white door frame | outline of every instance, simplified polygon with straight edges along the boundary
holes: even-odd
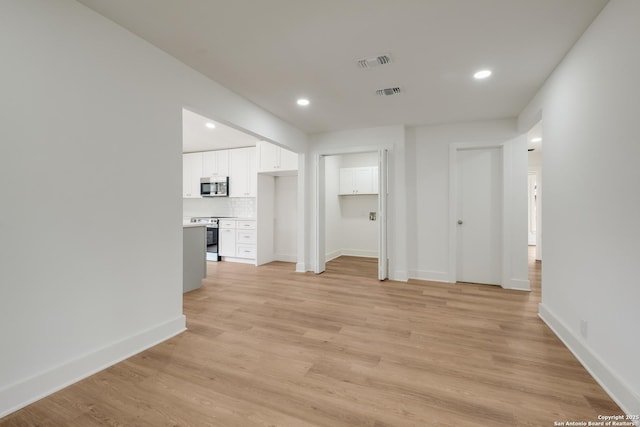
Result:
[[[537,171],[530,169],[528,171],[528,245],[536,245],[537,241],[537,233],[538,235],[537,226],[538,221],[537,218],[538,214],[537,211],[538,207],[537,196],[533,201],[533,205],[535,209],[536,214],[534,219],[536,231],[535,232],[532,240],[531,229],[531,210],[532,202],[531,198],[532,190],[529,180],[533,175],[535,179],[536,186],[532,189],[536,189],[537,185],[538,176]]]
[[[388,209],[387,205],[388,185],[388,150],[382,149],[378,151],[378,229],[378,279],[382,281],[389,278],[388,265],[388,250],[387,215]]]
[[[384,148],[376,147],[349,147],[328,152],[316,153],[313,156],[315,183],[314,206],[314,228],[315,238],[314,273],[319,274],[325,270],[325,223],[324,200],[320,199],[325,196],[324,185],[324,157],[332,155],[338,155],[377,152],[379,167],[383,163],[387,166],[387,171],[379,170],[378,176],[379,184],[378,206],[379,210],[378,215],[379,252],[378,257],[378,272],[379,280],[388,279],[388,236],[386,230],[388,226],[388,207],[386,202],[389,186],[388,181],[388,158],[386,154],[390,151],[389,147]],[[386,191],[383,204],[380,196],[381,191]],[[387,258],[382,269],[383,256]],[[380,160],[384,155],[385,161]]]
[[[510,156],[511,152],[510,144],[500,143],[452,143],[449,148],[449,252],[449,267],[448,278],[449,282],[454,283],[457,281],[457,230],[458,208],[457,203],[458,197],[457,182],[458,170],[457,153],[462,150],[475,149],[487,149],[496,148],[500,149],[502,161],[502,221],[501,270],[502,270],[500,286],[504,287],[509,283],[509,279],[511,260],[510,241],[509,237],[507,208],[510,196],[509,193],[509,180],[511,165],[507,160]]]
[[[326,155],[319,154],[314,157],[314,169],[316,186],[315,197],[315,227],[316,259],[314,265],[314,273],[319,274],[325,271],[326,256],[325,251],[326,220],[325,205],[325,159]]]

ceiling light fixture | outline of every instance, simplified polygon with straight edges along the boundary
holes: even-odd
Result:
[[[482,79],[489,78],[487,77],[491,76],[492,72],[491,70],[479,70],[481,71],[477,71],[473,76],[474,78],[479,80]]]
[[[211,122],[207,122],[205,125],[206,127],[210,129],[214,129],[216,127],[214,123]]]
[[[531,142],[541,142],[542,140],[542,138],[540,137],[535,137],[537,138],[533,138],[532,137]]]
[[[297,100],[297,104],[300,106],[308,106],[310,103],[311,102],[307,99],[305,98],[301,98]]]

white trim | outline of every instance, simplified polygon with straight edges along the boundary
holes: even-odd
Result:
[[[634,392],[631,386],[615,373],[612,368],[601,359],[588,345],[581,337],[573,333],[569,327],[545,305],[542,302],[539,306],[539,316],[565,345],[605,391],[620,407],[627,414],[640,414],[640,395]]]
[[[274,258],[273,261],[291,262],[294,263],[296,262],[297,258],[295,254],[274,254]]]
[[[409,277],[412,279],[450,283],[449,276],[447,272],[436,271],[418,270],[409,270]]]
[[[256,260],[254,259],[243,258],[233,257],[223,257],[222,256],[221,261],[238,263],[242,263],[247,264],[256,265]]]
[[[390,280],[401,282],[406,282],[410,279],[408,277],[407,271],[403,270],[390,270]]]
[[[339,249],[334,251],[326,253],[325,255],[325,259],[327,262],[339,257],[340,256],[343,254],[341,249]]]
[[[314,159],[315,185],[315,204],[314,208],[315,218],[315,260],[314,273],[319,274],[325,271],[325,267],[326,261],[324,252],[326,227],[325,224],[325,201],[320,199],[325,198],[325,184],[324,180],[325,164],[323,154],[315,154]]]
[[[369,258],[378,258],[378,254],[377,251],[366,250],[354,249],[340,249],[325,253],[325,258],[327,262],[328,262],[341,256],[349,256]]]
[[[505,289],[513,290],[526,291],[531,291],[530,285],[530,281],[529,280],[517,279],[513,279],[513,278],[508,280],[504,283],[502,287]]]
[[[306,264],[303,262],[297,262],[296,265],[296,269],[295,271],[299,273],[304,273],[312,270],[311,268],[307,268]]]
[[[449,237],[449,252],[448,256],[449,260],[448,265],[448,281],[452,283],[456,283],[457,271],[457,234],[456,229],[457,207],[457,170],[456,166],[457,162],[457,152],[459,144],[450,144],[449,149],[449,215],[448,219],[449,223],[448,231]]]
[[[85,378],[143,351],[185,331],[186,320],[184,314],[173,319],[101,348],[78,357],[63,364],[36,374],[19,382],[8,386],[0,390],[0,418],[5,416]]]
[[[378,259],[378,280],[385,280],[389,278],[389,265],[388,242],[388,154],[388,150],[381,148],[378,152],[378,211],[379,215],[378,220],[378,250],[376,256]]]
[[[306,183],[308,179],[305,179],[306,174],[308,174],[307,161],[307,156],[302,153],[298,153],[298,167],[297,190],[297,245],[296,272],[306,272],[306,264],[307,260],[306,247],[307,242],[306,235],[307,219],[306,214],[307,198]]]
[[[362,257],[369,258],[378,258],[378,252],[376,251],[367,250],[351,249],[342,249],[341,251],[341,255],[346,256]]]
[[[509,214],[511,201],[510,195],[512,194],[512,152],[512,144],[502,144],[502,188],[502,243],[501,247],[502,253],[502,279],[500,284],[502,288],[508,288],[512,279],[511,276],[512,253],[511,236],[511,224],[512,216]]]

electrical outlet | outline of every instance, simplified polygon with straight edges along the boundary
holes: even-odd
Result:
[[[369,220],[372,221],[376,221],[376,212],[369,212]]]
[[[587,339],[588,333],[588,323],[586,320],[582,319],[580,321],[580,332],[581,336],[585,339]]]

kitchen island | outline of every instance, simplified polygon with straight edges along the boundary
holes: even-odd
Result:
[[[200,288],[202,284],[202,280],[206,275],[206,227],[202,224],[183,223],[183,293]]]

